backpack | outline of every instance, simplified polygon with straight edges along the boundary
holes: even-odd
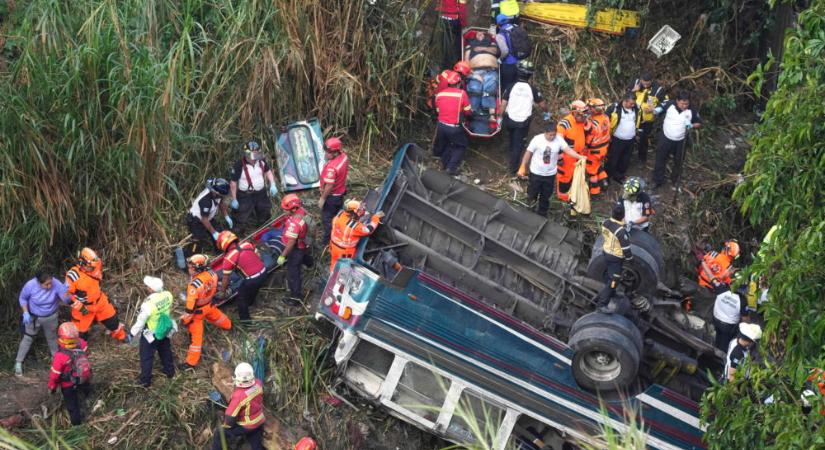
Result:
[[[156,326],[156,328],[153,333],[156,339],[161,340],[167,337],[173,328],[173,323],[170,316],[167,314],[160,314]]]
[[[90,362],[85,351],[80,349],[60,349],[59,351],[65,354],[71,358],[70,370],[68,374],[65,373],[60,376],[63,381],[69,381],[76,385],[88,383],[90,381],[92,372]]]
[[[514,25],[507,33],[508,38],[509,51],[516,59],[521,60],[528,58],[532,51],[532,45],[527,31],[521,26]]]

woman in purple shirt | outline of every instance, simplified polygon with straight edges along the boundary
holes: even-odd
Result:
[[[58,351],[57,337],[58,319],[58,310],[59,302],[69,303],[66,293],[67,287],[60,281],[53,277],[50,271],[41,270],[36,273],[35,277],[27,282],[23,287],[19,296],[19,303],[22,309],[23,335],[19,346],[14,368],[16,376],[22,376],[22,363],[31,347],[33,341],[42,327],[52,356]]]

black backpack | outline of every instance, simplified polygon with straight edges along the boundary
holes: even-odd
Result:
[[[528,58],[532,51],[532,45],[528,33],[523,27],[516,25],[508,31],[509,43],[509,51],[516,59],[521,60]]]

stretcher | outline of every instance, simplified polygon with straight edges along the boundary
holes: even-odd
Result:
[[[470,97],[473,108],[472,117],[466,117],[463,126],[469,136],[480,138],[491,138],[501,131],[502,117],[498,112],[501,100],[500,66],[495,69],[474,69],[467,81],[465,89]],[[488,28],[476,27],[466,27],[462,33],[462,50],[465,46],[467,41],[477,32],[488,32]],[[478,85],[478,89],[473,88]]]
[[[640,24],[640,14],[636,11],[607,8],[596,11],[592,18],[588,18],[588,6],[565,3],[521,3],[521,18],[543,23],[589,29],[614,35],[623,35],[634,36],[638,31]]]
[[[283,214],[260,228],[247,237],[241,240],[253,243],[266,268],[265,277],[278,268],[277,260],[283,250],[284,245],[281,241],[283,226],[287,218],[287,214]],[[230,276],[229,286],[226,296],[219,298],[216,297],[212,303],[216,306],[220,306],[228,302],[234,298],[243,279],[241,274],[236,271]],[[217,275],[219,280],[222,278],[222,268],[224,256],[223,254],[213,259],[210,263],[210,268]]]
[[[306,121],[295,122],[281,129],[276,135],[276,157],[282,188],[286,192],[308,189],[320,186],[320,175],[325,161],[324,156],[323,137],[318,119],[313,118]]]

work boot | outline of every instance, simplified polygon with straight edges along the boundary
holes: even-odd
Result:
[[[23,377],[23,373],[22,362],[15,362],[14,368],[14,372],[15,376],[19,377]]]

